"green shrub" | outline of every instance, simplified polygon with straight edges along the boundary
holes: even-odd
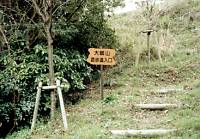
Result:
[[[37,45],[33,49],[18,53],[14,52],[12,56],[13,56],[13,60],[11,66],[9,63],[9,58],[6,53],[1,55],[0,60],[1,64],[4,68],[0,72],[0,106],[0,122],[3,123],[3,127],[6,123],[15,122],[12,120],[16,120],[16,124],[27,124],[31,120],[34,104],[36,92],[37,85],[39,81],[43,81],[43,84],[48,84],[47,80],[48,74],[47,55],[47,51],[45,46],[41,45]],[[84,79],[90,75],[91,69],[86,63],[85,56],[81,55],[78,51],[65,50],[57,48],[54,53],[55,73],[56,77],[61,77],[67,80],[70,84],[70,91],[77,90],[81,90],[85,89]],[[48,104],[49,96],[50,95],[46,95],[42,98],[44,99],[42,104]],[[40,111],[47,111],[50,105],[42,105]],[[66,91],[62,93],[67,93]]]
[[[43,85],[48,85],[48,54],[46,44],[47,44],[42,21],[38,15],[34,15],[35,13],[29,4],[25,4],[20,1],[15,1],[12,8],[16,10],[15,16],[17,24],[13,25],[13,19],[4,14],[0,24],[5,25],[4,30],[9,41],[10,47],[10,56],[7,50],[8,48],[1,43],[0,46],[0,120],[0,137],[6,135],[9,131],[25,125],[30,125],[30,121],[32,117],[37,85],[39,81],[43,81]],[[70,86],[69,91],[63,89],[63,94],[68,97],[66,99],[72,99],[70,97],[77,96],[82,93],[86,86],[91,80],[91,73],[92,69],[86,61],[89,47],[115,47],[117,44],[114,33],[107,25],[103,15],[106,8],[103,1],[97,1],[90,0],[80,2],[76,1],[63,5],[63,1],[56,1],[55,6],[56,11],[53,16],[53,22],[52,29],[54,52],[53,58],[54,60],[54,65],[55,77],[65,81],[65,85]],[[49,113],[50,94],[47,92],[42,93],[40,112],[41,115],[48,115]],[[109,7],[116,6],[116,2],[110,1],[106,1],[106,4],[110,3]],[[27,14],[23,12],[28,10]],[[1,42],[6,41],[2,39]],[[30,16],[32,20],[30,21]]]

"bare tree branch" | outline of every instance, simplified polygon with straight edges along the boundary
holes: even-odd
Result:
[[[52,14],[53,16],[57,11],[58,9],[65,5],[70,1],[68,0],[62,4],[55,9]]]
[[[69,21],[74,15],[81,7],[82,5],[86,0],[82,0],[74,11],[67,17],[67,21]]]
[[[32,0],[32,2],[34,5],[34,7],[39,15],[41,16],[44,21],[46,21],[46,17],[45,16],[42,12],[37,3],[35,0]],[[46,0],[42,1],[44,2]],[[45,5],[45,7],[46,7],[46,6]]]
[[[10,45],[5,33],[3,28],[1,24],[0,27],[0,32],[3,38],[4,43],[6,46],[8,50],[10,56],[11,49]]]

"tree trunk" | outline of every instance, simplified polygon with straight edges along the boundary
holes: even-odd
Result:
[[[54,73],[53,56],[53,45],[52,28],[52,16],[53,4],[53,0],[43,0],[43,3],[41,9],[38,5],[36,0],[32,0],[34,7],[37,12],[42,18],[42,19],[44,22],[44,26],[45,32],[47,36],[46,37],[48,44],[48,58],[49,72],[49,76],[50,86],[54,86],[55,84]],[[51,119],[53,120],[55,116],[55,105],[56,101],[55,90],[52,90],[51,93]]]
[[[50,86],[56,85],[55,84],[54,70],[53,55],[53,45],[52,28],[52,17],[53,1],[51,0],[46,0],[46,4],[43,0],[44,3],[42,4],[45,5],[44,10],[45,8],[44,12],[45,10],[44,16],[45,18],[43,19],[45,24],[45,31],[47,36],[48,48],[48,58],[49,72],[49,76]],[[55,112],[56,98],[55,90],[51,90],[51,120],[54,120],[55,116]]]
[[[49,76],[50,86],[51,86],[55,85],[54,72],[53,56],[53,40],[51,31],[51,27],[52,23],[50,19],[48,22],[50,22],[46,25],[45,30],[47,35],[48,47],[48,58],[49,72]],[[55,107],[56,99],[55,90],[51,90],[51,119],[53,120],[55,116]]]

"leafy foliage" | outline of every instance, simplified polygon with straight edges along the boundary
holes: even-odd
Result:
[[[1,9],[1,21],[2,27],[9,42],[10,49],[6,47],[3,38],[1,38],[0,51],[0,130],[0,136],[5,136],[10,131],[19,127],[29,124],[32,116],[36,93],[37,83],[42,80],[43,84],[48,84],[48,60],[47,43],[45,38],[43,24],[40,18],[31,6],[31,3],[27,1],[23,4],[21,4],[25,1],[17,0],[13,6],[11,11],[3,11],[6,9]],[[52,28],[54,40],[54,69],[56,78],[63,80],[66,86],[70,86],[69,90],[63,90],[64,95],[66,96],[70,93],[75,96],[77,92],[82,92],[82,90],[86,89],[86,84],[90,82],[91,78],[90,79],[92,68],[86,63],[86,57],[88,53],[87,47],[115,47],[117,44],[113,31],[108,27],[104,18],[104,11],[109,10],[111,7],[116,6],[120,3],[120,0],[117,2],[110,0],[104,2],[102,1],[83,0],[80,5],[79,1],[70,2],[65,4],[61,0],[55,2],[53,18],[53,24]],[[42,93],[42,97],[40,110],[40,114],[47,115],[49,111],[49,103],[50,97],[48,92]]]
[[[48,67],[47,62],[47,51],[45,46],[41,45],[37,45],[33,49],[19,52],[15,52],[12,54],[13,58],[13,62],[10,66],[9,58],[6,51],[2,54],[0,60],[2,68],[3,67],[0,73],[0,82],[1,80],[0,89],[1,92],[0,97],[0,106],[1,104],[0,110],[1,114],[0,115],[1,123],[5,124],[11,122],[15,117],[18,123],[24,123],[29,122],[31,117],[35,99],[37,84],[39,81],[43,81],[43,83],[47,82]],[[55,51],[54,58],[56,77],[61,77],[69,81],[70,85],[70,90],[80,90],[85,89],[84,79],[90,75],[91,69],[86,63],[85,56],[82,55],[77,51],[66,50],[57,48]],[[49,106],[46,105],[41,108],[41,110],[47,110]],[[48,99],[47,95],[43,102],[47,102],[49,98]]]

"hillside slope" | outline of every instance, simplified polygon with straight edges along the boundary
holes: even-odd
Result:
[[[159,128],[172,129],[178,129],[173,134],[169,134],[164,136],[152,137],[154,139],[198,139],[200,136],[200,89],[199,79],[200,81],[200,44],[199,40],[200,20],[200,0],[186,1],[184,4],[178,5],[167,11],[164,14],[159,20],[162,26],[167,26],[168,30],[175,41],[171,51],[163,50],[162,53],[163,63],[161,64],[156,55],[149,65],[146,60],[145,46],[140,59],[138,66],[135,66],[135,59],[137,55],[139,45],[136,40],[141,38],[136,34],[141,30],[141,26],[136,20],[135,14],[129,13],[111,18],[109,23],[115,30],[120,41],[121,45],[118,49],[118,66],[114,67],[108,71],[104,72],[105,81],[110,81],[105,89],[105,98],[102,102],[98,89],[98,85],[91,86],[87,96],[78,105],[71,105],[66,107],[68,114],[69,130],[64,133],[60,113],[57,114],[57,118],[54,124],[50,123],[40,122],[34,134],[30,136],[30,129],[27,128],[7,137],[11,139],[16,138],[36,138],[87,139],[113,139],[117,138],[111,135],[110,130],[115,129],[155,129]],[[135,107],[135,104],[143,104],[154,103],[160,104],[169,103],[175,104],[179,107],[161,111],[156,111],[142,110]],[[158,94],[156,90],[163,89],[175,89],[182,90],[168,94]],[[119,137],[119,139],[129,139],[129,137]]]

